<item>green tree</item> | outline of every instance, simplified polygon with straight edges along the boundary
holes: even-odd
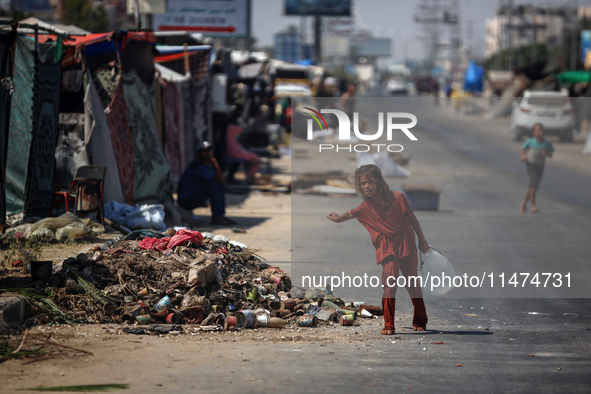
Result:
[[[109,23],[106,10],[102,4],[95,6],[93,0],[69,0],[64,2],[63,20],[64,24],[71,24],[85,29],[93,33],[105,32],[109,30]]]

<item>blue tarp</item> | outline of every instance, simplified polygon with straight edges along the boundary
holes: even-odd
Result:
[[[477,65],[475,61],[470,61],[467,68],[465,73],[464,86],[464,91],[468,92],[477,93],[481,93],[483,89],[483,77],[484,75],[482,67]]]

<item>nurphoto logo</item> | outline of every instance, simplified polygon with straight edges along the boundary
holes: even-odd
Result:
[[[326,119],[321,114],[331,114],[336,116],[338,123],[338,141],[375,141],[381,138],[386,128],[386,141],[393,141],[394,132],[398,130],[402,132],[409,140],[414,141],[418,140],[414,134],[409,130],[417,125],[417,118],[414,114],[403,112],[378,112],[378,130],[372,134],[366,130],[360,130],[360,121],[358,112],[353,112],[353,123],[345,112],[337,109],[320,109],[320,112],[308,107],[303,107],[311,113],[304,113],[312,118],[307,120],[307,140],[311,141],[314,140],[314,120],[319,127],[321,131],[329,131]],[[386,144],[382,143],[341,145],[337,144],[321,143],[319,146],[319,152],[328,151],[368,152],[374,147],[379,152],[383,147],[390,152],[402,152],[403,146],[399,144]],[[399,123],[403,119],[409,120],[411,122]],[[354,140],[352,137],[352,130],[354,135]]]

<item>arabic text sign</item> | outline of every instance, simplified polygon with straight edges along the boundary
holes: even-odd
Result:
[[[167,13],[163,15],[155,15],[153,20],[154,29],[162,31],[169,30],[182,30],[200,32],[206,35],[213,36],[238,37],[245,37],[249,36],[250,0],[226,0],[222,1],[202,0],[169,0]]]

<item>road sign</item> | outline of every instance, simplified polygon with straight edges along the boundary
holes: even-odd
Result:
[[[250,34],[250,0],[227,0],[221,1],[199,0],[169,0],[167,13],[163,15],[154,15],[153,22],[154,30],[159,31],[182,30],[200,32],[207,36],[228,37],[248,37]]]

